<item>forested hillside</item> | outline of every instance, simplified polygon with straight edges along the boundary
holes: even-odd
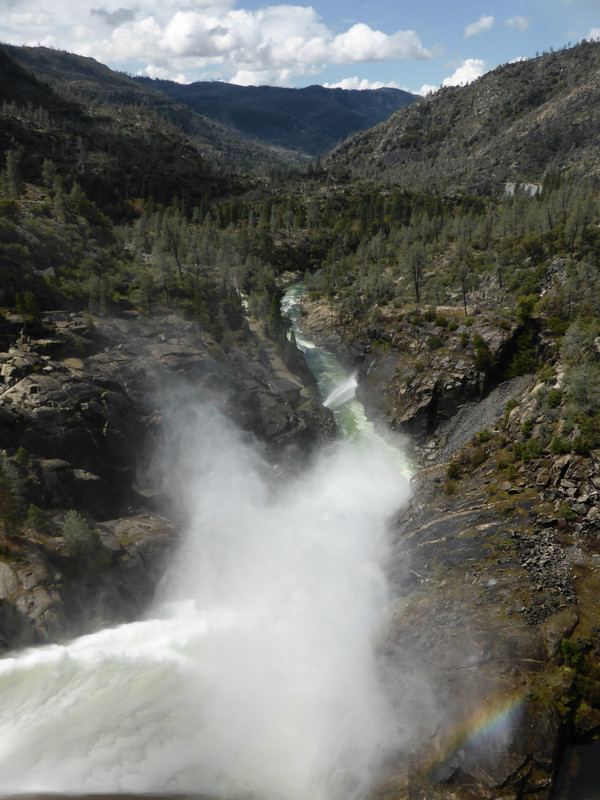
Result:
[[[393,115],[389,120],[368,133],[359,134],[333,152],[327,163],[330,169],[386,184],[417,187],[429,191],[466,191],[488,194],[501,192],[506,182],[541,182],[546,173],[556,171],[598,173],[600,75],[598,67],[599,47],[597,42],[582,42],[574,47],[544,54],[538,58],[502,65],[466,87],[448,87]]]
[[[220,121],[247,137],[313,156],[322,155],[353,133],[373,126],[387,119],[394,111],[417,100],[418,96],[399,89],[385,88],[370,91],[333,89],[317,86],[295,89],[264,86],[240,86],[219,82],[200,82],[184,85],[170,81],[135,78],[139,83],[161,91],[176,101],[186,105],[203,116]]]
[[[54,93],[63,99],[84,109],[87,115],[100,121],[103,127],[110,128],[112,121],[122,137],[131,128],[140,128],[144,140],[152,139],[155,132],[176,141],[184,139],[213,170],[228,173],[239,171],[251,172],[257,169],[284,164],[297,163],[303,160],[300,154],[255,141],[244,140],[229,127],[201,116],[182,104],[172,100],[163,93],[142,85],[127,75],[113,71],[93,59],[42,47],[21,47],[2,45],[3,52],[31,75],[52,88]],[[160,160],[158,153],[145,161],[153,169]],[[21,91],[22,100],[37,105],[34,95],[29,96]],[[188,176],[193,176],[194,164],[188,168]],[[17,89],[11,88],[10,97]]]
[[[5,156],[3,179],[3,297],[7,304],[32,293],[41,309],[67,301],[105,310],[130,306],[144,311],[173,305],[222,332],[240,325],[240,292],[249,297],[254,311],[266,318],[277,295],[278,278],[285,270],[305,273],[313,297],[323,296],[331,303],[336,325],[367,329],[380,308],[397,309],[397,325],[427,307],[452,306],[468,317],[475,306],[509,323],[519,302],[527,304],[553,335],[560,335],[578,312],[593,316],[599,308],[597,270],[600,248],[595,151],[597,135],[592,89],[597,84],[599,44],[581,44],[574,48],[498,69],[470,86],[443,91],[398,112],[388,123],[355,137],[331,155],[325,169],[317,163],[287,174],[282,182],[275,173],[258,180],[239,171],[226,177],[218,165],[200,153],[197,139],[142,101],[121,105],[120,91],[145,92],[134,82],[85,59],[75,59],[70,82],[51,71],[54,89],[49,89],[4,54],[1,140]],[[409,174],[438,174],[430,187],[425,180],[408,189],[404,167],[410,163]],[[47,65],[53,51],[25,49],[23,57]],[[458,173],[469,186],[482,181],[488,191],[458,190]],[[483,160],[482,152],[497,154],[497,163]],[[61,53],[55,64],[70,70]],[[506,192],[509,177],[517,186]],[[554,138],[541,136],[552,127]]]

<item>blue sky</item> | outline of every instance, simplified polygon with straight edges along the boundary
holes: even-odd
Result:
[[[316,0],[311,4],[262,3],[255,0],[65,0],[0,0],[0,40],[17,44],[42,44],[93,57],[114,69],[187,82],[198,80],[224,80],[242,84],[296,86],[319,84],[349,88],[373,88],[384,84],[422,93],[447,85],[466,83],[502,63],[528,57],[578,41],[600,37],[600,0],[491,0],[487,2],[439,0],[382,0],[376,3],[357,0]]]

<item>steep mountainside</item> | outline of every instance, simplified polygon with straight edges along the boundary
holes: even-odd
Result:
[[[197,82],[187,85],[167,81],[136,78],[139,83],[159,90],[205,117],[220,121],[247,137],[314,156],[322,155],[351,134],[371,127],[385,120],[398,109],[415,101],[417,96],[402,90],[387,88],[363,91],[355,90],[330,89],[317,85],[299,89],[264,86],[240,86],[219,82]]]
[[[170,99],[163,93],[141,85],[127,75],[113,71],[93,59],[43,47],[22,47],[2,45],[3,52],[41,82],[48,84],[59,97],[82,106],[90,116],[107,118],[117,114],[117,122],[122,123],[132,119],[137,127],[168,129],[169,135],[186,138],[196,151],[212,165],[230,170],[245,169],[260,164],[288,164],[301,160],[298,155],[272,146],[249,142],[218,122],[204,118],[187,107]],[[30,87],[21,98],[35,106],[42,103]],[[13,98],[12,87],[8,99]],[[1,70],[4,74],[7,61]]]
[[[584,43],[570,49],[547,54],[531,60],[503,65],[466,87],[445,88],[400,111],[373,130],[359,134],[336,149],[329,159],[328,166],[357,176],[384,177],[405,186],[421,186],[432,190],[450,187],[476,192],[487,192],[499,189],[507,182],[535,182],[541,180],[545,172],[580,168],[589,173],[600,170],[599,146],[600,142],[600,43]]]
[[[5,154],[10,151],[21,154],[20,167],[24,181],[40,184],[44,182],[42,174],[44,162],[52,161],[57,175],[70,181],[74,179],[106,212],[118,214],[126,198],[153,196],[157,202],[167,203],[177,196],[190,202],[198,202],[204,197],[215,197],[234,190],[234,182],[219,175],[214,152],[205,157],[193,137],[177,126],[164,119],[160,112],[139,101],[129,106],[102,103],[99,89],[96,102],[89,104],[76,92],[69,92],[69,82],[47,81],[53,73],[41,58],[35,74],[12,58],[12,53],[25,53],[26,48],[2,47],[0,51],[0,98],[3,102],[0,112],[0,152]],[[48,52],[43,48],[34,48],[37,53]]]

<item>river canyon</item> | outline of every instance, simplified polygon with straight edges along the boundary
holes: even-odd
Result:
[[[75,574],[56,535],[35,537],[27,563],[22,551],[1,566],[4,658],[0,660],[0,797],[91,796],[252,798],[253,800],[384,800],[467,797],[550,798],[566,737],[585,736],[597,723],[592,705],[596,683],[591,671],[582,683],[563,643],[576,632],[595,642],[596,562],[592,522],[568,529],[560,525],[545,497],[579,500],[592,517],[596,458],[541,459],[513,477],[513,484],[499,477],[491,457],[493,441],[483,442],[473,434],[482,429],[516,437],[535,405],[536,388],[528,376],[498,386],[478,403],[467,403],[429,442],[415,451],[414,442],[369,419],[359,399],[367,383],[402,373],[393,348],[365,351],[342,365],[322,346],[332,331],[328,313],[319,315],[327,336],[298,311],[303,289],[298,283],[286,291],[281,308],[292,319],[296,340],[319,388],[289,371],[257,328],[255,354],[233,350],[223,359],[190,329],[166,317],[159,330],[146,320],[98,319],[93,327],[74,314],[54,340],[18,341],[4,359],[15,382],[4,391],[0,410],[5,438],[14,432],[32,448],[52,448],[32,458],[28,471],[34,490],[47,505],[81,503],[96,519],[108,566]],[[143,437],[149,440],[136,484],[129,484],[135,464],[131,454]],[[461,474],[453,491],[447,491],[447,458],[455,457]],[[489,447],[489,460],[472,468],[470,453]],[[501,422],[507,398],[519,397],[510,419]],[[426,392],[415,395],[414,416],[421,414]],[[433,380],[434,369],[423,369],[420,388]],[[123,509],[121,496],[136,497],[137,506]],[[76,331],[78,349],[67,338]]]
[[[386,522],[409,495],[409,468],[399,441],[391,444],[377,436],[353,394],[354,381],[331,356],[296,333],[318,378],[324,399],[340,383],[346,390],[331,402],[345,436],[313,455],[309,467],[294,476],[276,480],[257,439],[235,427],[190,385],[162,393],[164,431],[152,468],[185,522],[182,538],[151,607],[141,619],[64,642],[13,653],[0,661],[0,767],[2,796],[41,794],[120,794],[248,796],[270,800],[335,800],[363,796],[384,759],[410,746],[411,728],[401,675],[385,673],[375,654],[390,600],[383,564],[388,554]],[[290,293],[284,305],[292,315],[299,296]],[[405,676],[413,691],[419,677]]]

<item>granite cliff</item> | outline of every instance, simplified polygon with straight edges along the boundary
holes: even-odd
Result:
[[[8,315],[1,327],[0,445],[2,456],[2,501],[7,512],[0,561],[0,646],[1,650],[69,637],[100,626],[134,618],[147,605],[177,543],[178,527],[181,522],[147,469],[153,451],[160,442],[162,417],[161,400],[184,385],[219,408],[230,421],[261,441],[275,475],[299,466],[318,442],[329,440],[335,432],[332,417],[314,400],[314,388],[287,370],[258,330],[248,346],[221,351],[210,338],[200,339],[194,326],[173,315],[147,319],[135,314],[103,319],[86,314],[54,312],[46,314],[37,326],[27,325],[22,317]],[[90,548],[70,547],[64,534],[65,519],[74,513]]]
[[[436,310],[457,322],[444,337],[444,346],[428,347],[428,340],[439,332],[432,319],[420,319],[418,325],[388,309],[380,309],[368,326],[332,327],[332,312],[325,302],[305,303],[303,322],[311,337],[339,351],[358,373],[360,394],[375,421],[411,436],[406,440],[415,462],[412,499],[390,524],[392,550],[387,569],[395,597],[389,625],[381,645],[384,660],[416,670],[422,679],[414,701],[419,714],[426,717],[427,696],[435,697],[435,706],[408,762],[399,757],[373,796],[379,798],[551,798],[566,748],[572,742],[592,740],[600,727],[598,606],[600,451],[556,447],[557,437],[550,439],[551,426],[564,435],[559,406],[566,401],[564,366],[543,336],[534,344],[547,363],[540,373],[507,378],[507,368],[518,351],[519,323],[496,325],[484,313],[467,321],[450,309]],[[478,353],[472,341],[481,342]]]

